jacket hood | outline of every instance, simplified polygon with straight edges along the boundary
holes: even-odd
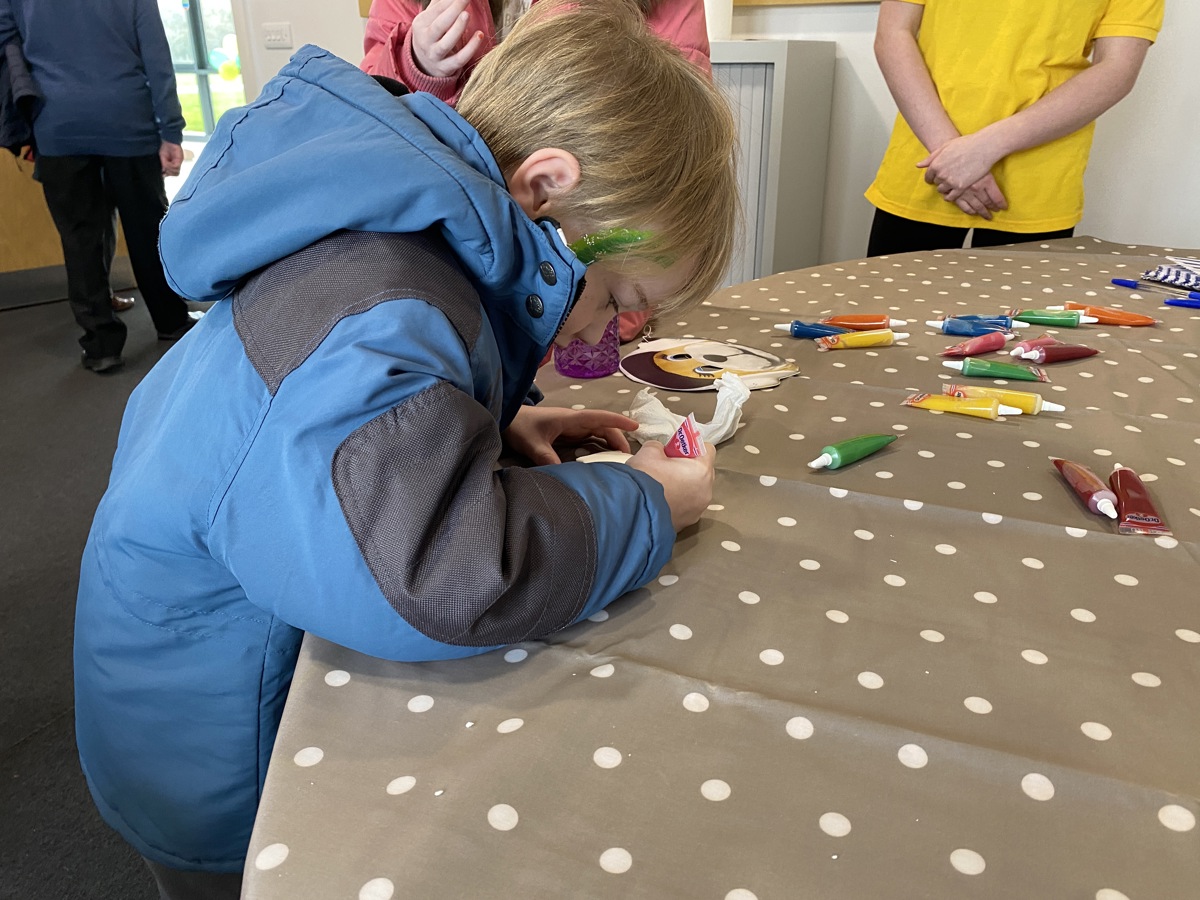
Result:
[[[566,315],[585,272],[551,220],[531,221],[507,192],[503,176],[482,138],[459,114],[431,95],[419,93],[396,97],[356,67],[315,46],[307,45],[268,83],[253,104],[226,113],[161,224],[160,249],[168,282],[179,294],[197,301],[220,300],[247,275],[342,229],[409,234],[433,228],[441,231],[479,290],[488,313],[501,312],[541,346],[549,343]],[[539,274],[542,261],[552,263],[554,279]]]

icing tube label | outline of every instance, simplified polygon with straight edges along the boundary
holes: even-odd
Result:
[[[698,425],[693,414],[689,414],[666,445],[664,451],[666,456],[676,458],[695,458],[705,455],[704,444],[700,434]]]
[[[1170,535],[1171,531],[1159,513],[1144,483],[1134,471],[1128,468],[1122,467],[1113,470],[1109,478],[1109,485],[1117,496],[1119,516],[1118,529],[1121,534],[1137,534]]]

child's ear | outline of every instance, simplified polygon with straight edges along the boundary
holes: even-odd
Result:
[[[556,148],[544,148],[534,152],[507,175],[506,180],[509,192],[529,217],[534,219],[551,214],[554,210],[557,199],[577,185],[580,178],[580,166],[575,156],[567,151]]]

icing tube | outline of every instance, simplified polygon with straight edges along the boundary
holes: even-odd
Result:
[[[819,320],[822,324],[832,325],[855,331],[878,330],[888,329],[894,327],[903,327],[907,324],[906,320],[893,319],[884,314],[857,314],[853,315],[833,315]]]
[[[1119,326],[1153,326],[1159,321],[1149,316],[1109,307],[1095,306],[1071,301],[1067,301],[1064,305],[1045,307],[1049,310],[1073,310],[1080,311],[1085,315],[1094,317],[1099,324]]]
[[[836,469],[861,459],[881,449],[897,439],[896,435],[869,434],[857,437],[823,447],[821,456],[809,463],[809,467]]]
[[[810,323],[797,320],[790,323],[778,323],[774,325],[774,329],[788,331],[792,337],[800,339],[805,338],[814,339],[820,337],[845,333],[852,329],[820,323]]]
[[[975,357],[969,357],[959,360],[945,360],[943,366],[959,371],[966,376],[1046,382],[1050,381],[1044,370],[1036,367],[1026,367],[1013,364],[979,359]]]
[[[1007,340],[1013,336],[1001,331],[993,331],[967,340],[947,348],[940,353],[941,356],[958,358],[980,354],[998,350],[1004,347]]]
[[[1003,404],[1020,409],[1025,414],[1036,415],[1044,411],[1065,411],[1065,406],[1045,400],[1042,396],[1036,393],[999,388],[969,385],[947,384],[942,387],[943,394],[953,397],[973,398],[978,397],[993,397]]]
[[[1096,349],[1081,345],[1060,343],[1052,345],[1037,347],[1022,354],[1023,358],[1038,364],[1051,363],[1094,356],[1100,352]]]
[[[1029,323],[1053,327],[1076,327],[1081,324],[1091,324],[1097,321],[1095,317],[1086,315],[1077,310],[1065,310],[1031,309],[1027,310],[1015,309],[1008,313],[1015,319]]]
[[[1133,470],[1123,467],[1116,467],[1109,477],[1109,484],[1116,496],[1119,514],[1118,529],[1121,534],[1138,534],[1171,535],[1170,530],[1156,508],[1142,480]]]
[[[705,448],[694,414],[688,414],[672,437],[665,446],[664,452],[666,456],[676,458],[695,458],[705,455]]]
[[[995,419],[1001,416],[1011,416],[1023,414],[1020,408],[1003,404],[995,397],[960,398],[944,395],[933,395],[926,393],[918,393],[910,396],[903,401],[903,405],[919,408],[968,415],[982,418]]]
[[[1003,326],[991,324],[987,322],[950,317],[939,320],[930,320],[925,323],[928,327],[936,328],[944,334],[970,337],[982,335],[992,332],[1006,330]]]
[[[1010,356],[1019,357],[1024,353],[1042,346],[1049,346],[1061,342],[1047,334],[1037,338],[1019,341],[1010,351]]]
[[[951,316],[945,316],[942,318],[955,318],[963,320],[980,322],[998,326],[1006,330],[1017,328],[1029,327],[1029,323],[1022,322],[1015,320],[1010,316],[1006,315],[993,315],[962,314]]]
[[[894,332],[889,329],[883,330],[860,331],[817,338],[815,342],[819,350],[834,350],[893,345],[895,341],[908,338],[910,334]]]
[[[1113,519],[1117,519],[1117,496],[1104,482],[1089,469],[1077,463],[1059,458],[1054,458],[1052,462],[1078,497],[1092,513],[1106,516]]]

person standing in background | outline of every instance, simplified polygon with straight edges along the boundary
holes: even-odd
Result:
[[[973,228],[972,246],[979,247],[1071,236],[1082,216],[1084,175],[1096,119],[1130,92],[1162,23],[1164,0],[1007,0],[1003,3],[978,3],[967,0],[881,0],[874,52],[900,112],[878,174],[864,196],[876,207],[867,256],[963,246],[967,232]]]
[[[188,331],[198,317],[167,284],[158,253],[158,227],[167,207],[164,176],[178,176],[183,161],[182,136],[184,125],[169,48],[157,5],[153,0],[55,0],[0,0],[0,47],[15,38],[21,40],[31,74],[45,99],[33,123],[37,157],[35,171],[62,243],[72,312],[82,330],[83,367],[95,372],[111,372],[124,364],[121,355],[128,330],[116,316],[108,277],[116,245],[115,213],[119,211],[135,277],[160,339],[173,342]]]

